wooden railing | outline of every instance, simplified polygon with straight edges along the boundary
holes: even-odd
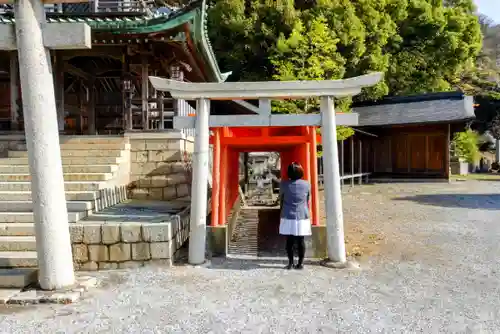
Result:
[[[136,13],[144,13],[148,10],[147,7],[148,1],[136,0],[95,0],[81,3],[71,3],[49,4],[44,5],[47,13],[77,15],[87,14],[104,13],[110,14],[125,13],[135,14]],[[0,5],[0,14],[13,13],[13,5],[8,4]]]

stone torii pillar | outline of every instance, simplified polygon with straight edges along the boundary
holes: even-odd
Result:
[[[58,24],[47,24],[45,14],[44,3],[40,0],[14,0],[15,25],[1,25],[0,30],[0,49],[18,51],[26,140],[30,171],[39,273],[39,283],[42,289],[49,290],[59,289],[73,285],[75,280],[74,275],[62,165],[59,141],[58,121],[56,106],[50,54],[50,49],[78,49],[91,47],[90,26],[80,23]]]
[[[209,127],[234,126],[323,126],[323,139],[322,143],[325,157],[325,207],[327,211],[326,225],[327,235],[328,260],[334,266],[342,267],[346,262],[341,193],[336,131],[336,126],[343,124],[335,120],[352,117],[357,118],[357,114],[336,115],[334,111],[333,97],[344,97],[359,94],[362,88],[376,85],[382,78],[382,73],[374,73],[344,80],[320,81],[260,82],[202,83],[188,83],[155,77],[149,77],[155,90],[168,91],[174,99],[198,100],[196,117],[175,117],[174,128],[196,128],[192,187],[189,256],[189,263],[196,265],[205,262],[206,218],[209,144]],[[282,99],[299,99],[309,97],[321,97],[321,114],[295,115],[271,115],[268,107],[256,110],[257,115],[237,115],[209,116],[209,100]],[[246,104],[243,100],[239,103]]]

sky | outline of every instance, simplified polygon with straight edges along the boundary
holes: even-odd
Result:
[[[492,19],[497,23],[500,24],[500,0],[475,0],[475,2],[478,8],[479,12],[484,14],[488,16]]]

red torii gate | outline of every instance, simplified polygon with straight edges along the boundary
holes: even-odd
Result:
[[[210,142],[213,146],[213,155],[211,225],[215,226],[224,225],[239,195],[239,153],[244,152],[272,151],[280,153],[281,162],[281,180],[286,179],[286,168],[292,162],[298,162],[303,166],[305,174],[304,178],[311,183],[311,193],[310,204],[311,220],[313,225],[319,225],[319,201],[317,155],[316,147],[321,138],[317,133],[315,126],[294,126],[290,127],[221,127],[211,128],[213,134],[210,138]]]

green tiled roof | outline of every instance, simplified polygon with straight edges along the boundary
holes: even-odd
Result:
[[[201,0],[198,6],[173,12],[169,14],[162,14],[150,16],[123,16],[119,17],[87,16],[48,16],[46,20],[50,23],[86,23],[91,27],[94,32],[106,32],[116,34],[145,34],[170,30],[188,22],[191,27],[191,33],[198,53],[202,55],[211,70],[211,80],[219,82],[223,81],[227,78],[228,74],[221,74],[206,31],[206,0]],[[15,20],[12,15],[5,15],[0,15],[0,24],[14,24]]]

